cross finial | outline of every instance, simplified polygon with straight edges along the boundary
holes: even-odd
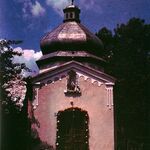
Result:
[[[71,5],[75,4],[74,3],[74,0],[71,0]]]

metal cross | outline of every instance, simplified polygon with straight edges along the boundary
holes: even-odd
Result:
[[[72,3],[70,4],[73,5],[74,4],[74,0],[71,0]]]

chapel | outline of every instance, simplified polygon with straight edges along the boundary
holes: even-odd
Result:
[[[115,79],[111,76],[105,73],[105,60],[100,57],[103,50],[103,45],[101,40],[96,35],[92,33],[81,23],[80,16],[80,11],[79,7],[75,5],[73,1],[63,10],[64,14],[64,18],[62,23],[57,27],[42,37],[40,44],[43,56],[36,62],[40,70],[38,74],[32,78],[33,95],[28,105],[29,107],[28,113],[31,120],[35,120],[31,124],[31,130],[36,131],[36,136],[40,137],[40,140],[49,144],[56,150],[114,150],[114,119],[113,96],[113,87],[115,83]]]

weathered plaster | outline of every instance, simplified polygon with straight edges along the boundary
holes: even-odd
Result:
[[[74,103],[74,107],[78,107],[82,109],[87,111],[89,116],[89,132],[90,136],[89,141],[90,150],[114,150],[114,128],[113,123],[114,125],[113,115],[112,98],[109,98],[109,102],[107,97],[110,97],[110,92],[111,92],[110,87],[103,83],[99,83],[98,81],[94,81],[94,79],[88,78],[83,77],[85,76],[80,75],[79,80],[79,85],[81,89],[82,95],[78,97],[66,97],[64,93],[64,91],[66,88],[66,78],[63,78],[51,83],[48,83],[43,86],[39,89],[38,90],[38,107],[34,110],[34,114],[35,118],[39,121],[40,125],[40,127],[36,127],[38,131],[40,137],[42,141],[44,141],[51,145],[55,147],[56,137],[56,131],[57,127],[56,124],[57,118],[56,114],[61,110],[64,110],[71,107],[70,101]]]

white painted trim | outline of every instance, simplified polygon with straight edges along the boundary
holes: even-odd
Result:
[[[110,110],[113,106],[113,86],[109,86],[108,88],[106,85],[106,90],[107,94],[106,99],[107,97],[107,106]]]
[[[111,82],[106,82],[101,80],[101,81],[98,80],[86,75],[81,73],[82,72],[78,72],[78,71],[74,69],[77,74],[79,78],[82,77],[83,77],[85,81],[89,79],[90,79],[92,84],[95,82],[97,82],[97,84],[100,88],[101,85],[112,86],[115,84]],[[49,82],[51,79],[52,82],[51,83],[54,84],[55,82],[55,80],[57,77],[60,82],[62,80],[62,76],[66,76],[67,78],[68,73],[66,72],[62,72],[64,73],[58,74],[57,75],[50,78],[48,78],[44,80],[41,82],[41,86],[48,86],[46,85],[50,84]],[[38,83],[40,83],[39,81]]]
[[[105,85],[106,89],[106,104],[109,109],[111,109],[113,106],[113,87],[114,83],[110,82],[106,82],[105,80],[94,79],[92,76],[88,76],[88,75],[82,73],[75,69],[73,69],[76,73],[79,78],[82,77],[83,77],[83,78],[85,81],[89,79],[90,79],[91,84],[94,84],[92,83],[97,82],[96,86],[97,85],[99,87],[101,87],[101,85]],[[58,81],[61,81],[62,80],[62,76],[63,76],[67,77],[68,73],[67,71],[65,72],[63,72],[59,74],[57,74],[54,76],[47,78],[40,83],[41,82],[36,82],[35,85],[35,87],[34,87],[36,91],[35,93],[36,93],[35,99],[33,101],[33,108],[36,109],[38,105],[38,88],[42,86],[47,86],[49,84],[55,84],[55,80],[57,77]],[[65,88],[63,92],[66,92],[66,90]],[[52,82],[49,82],[50,81]],[[80,86],[80,83],[79,84]]]
[[[104,82],[106,83],[113,84],[114,86],[115,79],[112,77],[106,74],[102,71],[98,70],[96,70],[93,68],[89,66],[87,66],[78,62],[74,61],[70,61],[70,62],[63,64],[59,66],[54,69],[49,69],[51,70],[44,72],[46,73],[41,73],[36,76],[33,77],[32,83],[34,84],[36,82],[48,80],[48,78],[57,77],[55,76],[60,76],[60,74],[68,74],[66,73],[70,70],[74,70],[74,71],[84,75],[85,76],[87,76],[100,82]]]
[[[85,81],[86,80],[90,79],[92,84],[95,82],[97,82],[99,87],[103,84],[105,84],[95,79],[93,79],[93,78],[78,72],[76,72],[79,77],[83,77]]]
[[[38,91],[39,93],[39,88],[35,87],[37,88],[32,89],[34,90],[34,96],[33,94],[34,98],[32,103],[33,109],[36,109],[39,104],[38,103],[38,97],[39,99],[38,94],[39,94]]]

